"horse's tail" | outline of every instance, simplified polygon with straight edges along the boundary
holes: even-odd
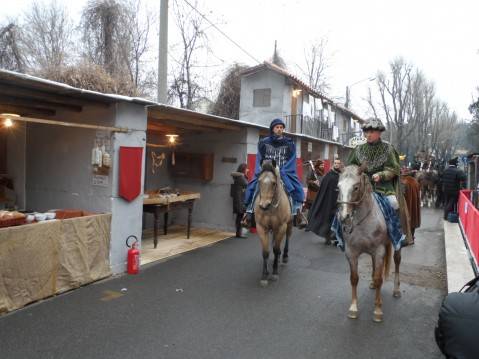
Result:
[[[384,279],[387,280],[389,276],[390,272],[390,266],[392,259],[392,244],[388,239],[388,242],[386,246],[386,252],[384,262],[384,267],[383,265],[384,271]]]

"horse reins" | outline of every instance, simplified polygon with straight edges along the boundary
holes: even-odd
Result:
[[[353,205],[355,206],[360,204],[364,199],[366,194],[366,189],[365,178],[364,180],[365,176],[364,173],[361,178],[361,183],[363,190],[363,191],[362,195],[360,199],[356,201],[337,201],[338,204],[342,204]]]
[[[366,195],[366,185],[365,181],[367,180],[366,176],[362,173],[361,182],[361,183],[363,191],[362,195],[360,199],[356,201],[337,201],[338,204],[346,204],[356,206],[360,204],[364,199]],[[352,222],[350,226],[348,225],[350,228],[348,232],[351,233],[353,229],[354,225],[359,225],[369,216],[371,212],[371,208],[370,208],[364,217],[356,223],[354,223],[354,219],[355,209],[353,209],[353,214],[351,218],[351,222]]]
[[[276,208],[279,206],[278,186],[278,177],[274,171],[267,169],[268,170],[263,170],[260,175],[264,173],[265,172],[270,172],[275,176],[276,180],[275,188],[275,192],[274,194],[271,202],[266,209],[261,207],[259,208],[265,211],[270,209],[271,207]],[[261,191],[259,191],[259,197],[261,201]],[[280,178],[280,182],[279,184],[282,185],[282,182]],[[275,201],[276,199],[276,203],[274,203]]]

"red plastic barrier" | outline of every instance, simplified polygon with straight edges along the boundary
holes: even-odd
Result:
[[[470,190],[462,190],[459,196],[458,207],[458,211],[461,223],[469,246],[471,250],[473,256],[475,257],[476,263],[479,263],[479,210],[475,208],[470,199]]]

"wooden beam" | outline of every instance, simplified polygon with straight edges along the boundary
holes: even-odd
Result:
[[[56,111],[48,109],[31,108],[31,107],[24,106],[20,106],[4,104],[0,103],[0,113],[13,113],[18,114],[22,116],[54,116],[56,113]]]
[[[67,122],[51,120],[35,118],[18,116],[12,116],[4,115],[0,114],[0,119],[5,119],[10,118],[13,122],[17,121],[31,123],[35,123],[52,125],[70,127],[86,129],[99,130],[107,131],[112,132],[121,132],[125,133],[131,131],[127,128],[123,128],[104,126],[76,123]]]
[[[201,119],[193,116],[189,114],[187,116],[183,114],[171,114],[163,113],[157,110],[149,110],[148,116],[154,119],[161,120],[166,120],[191,124],[195,125],[227,130],[237,131],[241,130],[239,126],[227,124],[220,122],[216,120],[211,120]]]
[[[164,125],[175,128],[180,128],[188,130],[192,130],[196,132],[217,132],[221,131],[221,129],[211,128],[202,127],[201,125],[196,125],[185,123],[179,123],[174,121],[168,120],[160,120],[152,118],[148,118],[148,123],[152,123],[162,125]]]
[[[74,94],[72,95],[65,93],[65,90],[59,90],[56,93],[48,92],[42,89],[36,88],[28,88],[11,83],[0,82],[0,92],[8,95],[34,99],[47,101],[55,103],[59,103],[77,106],[83,106],[86,104],[103,107],[109,107],[111,103],[92,98],[84,98],[86,97],[79,98],[79,96]]]
[[[149,123],[148,122],[147,128],[148,130],[152,130],[161,131],[167,133],[184,132],[184,130],[170,126],[160,125]]]

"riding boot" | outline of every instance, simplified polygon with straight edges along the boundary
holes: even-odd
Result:
[[[246,212],[243,217],[242,221],[241,222],[241,226],[248,229],[251,228],[253,220],[253,215],[252,213]]]
[[[301,209],[298,209],[296,215],[294,216],[293,225],[294,225],[300,229],[304,229],[307,225],[308,224],[307,220],[304,216],[301,211]]]

